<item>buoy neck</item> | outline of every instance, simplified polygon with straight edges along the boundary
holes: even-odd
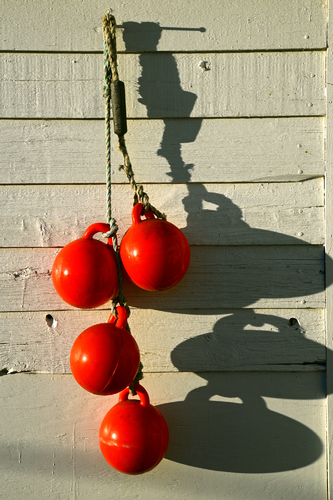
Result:
[[[112,313],[109,318],[107,322],[113,324],[118,328],[123,329],[125,329],[127,324],[128,314],[126,308],[123,306],[117,306],[116,311],[117,315],[116,316]]]

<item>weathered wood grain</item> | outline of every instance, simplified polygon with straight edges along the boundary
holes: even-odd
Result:
[[[323,179],[315,179],[300,183],[211,184],[167,185],[146,185],[146,191],[149,195],[151,203],[167,214],[168,220],[180,228],[189,240],[190,245],[240,245],[301,244],[305,242],[316,244],[324,244],[324,192]],[[131,226],[132,192],[129,186],[113,185],[112,190],[112,212],[119,224],[119,238]],[[299,206],[301,199],[306,207]]]
[[[324,119],[317,117],[296,118],[207,119],[129,120],[126,141],[137,182],[231,182],[290,181],[323,175],[325,171],[324,156]],[[104,122],[100,120],[55,120],[51,121],[25,120],[0,120],[0,184],[60,184],[82,183],[92,184],[105,182],[105,161]],[[112,183],[124,182],[125,174],[117,170],[123,159],[117,148],[116,136],[112,134]]]
[[[276,3],[263,0],[252,2],[248,0],[230,2],[202,4],[201,0],[191,0],[190,6],[180,1],[172,1],[167,9],[152,0],[143,0],[139,2],[132,2],[131,7],[124,3],[114,1],[112,9],[118,23],[125,28],[119,29],[117,42],[119,50],[140,51],[155,51],[248,50],[326,48],[326,4],[318,0],[294,0],[290,3],[285,0]],[[102,51],[102,34],[101,19],[106,8],[105,2],[98,0],[81,2],[78,10],[76,5],[59,0],[55,3],[46,0],[39,6],[32,2],[21,2],[17,0],[4,0],[2,5],[0,50],[33,51]],[[206,31],[199,31],[202,26]],[[125,47],[122,31],[126,42]]]
[[[252,498],[296,500],[326,499],[326,465],[325,442],[326,415],[322,373],[207,373],[208,382],[194,374],[147,374],[143,383],[150,396],[151,403],[161,411],[167,422],[170,433],[169,447],[165,458],[152,472],[134,477],[119,473],[110,467],[103,458],[98,445],[98,431],[104,415],[117,401],[117,396],[103,398],[88,393],[78,386],[71,376],[54,376],[19,374],[0,377],[0,432],[4,437],[1,443],[2,490],[7,498],[18,500],[34,500],[38,498],[108,498],[116,492],[117,500],[126,500],[137,497],[149,500],[169,500],[171,496],[178,497],[187,496],[195,500],[210,500],[220,498],[223,491],[223,500],[235,500],[235,490]]]
[[[248,307],[267,308],[321,308],[325,306],[324,280],[324,249],[319,246],[269,246],[191,247],[191,263],[187,274],[178,285],[164,292],[145,292],[124,279],[124,290],[130,306],[149,309],[168,310],[195,308],[206,309],[222,308],[229,309]],[[60,299],[54,290],[51,277],[52,266],[58,250],[49,248],[15,249],[0,249],[1,311],[34,311],[50,309],[71,309],[68,305]]]
[[[208,314],[200,310],[167,312],[132,308],[130,319],[131,331],[139,346],[145,373],[152,372],[192,371],[237,371],[252,370],[269,371],[281,369],[285,371],[320,370],[326,362],[325,341],[325,325],[324,310],[292,310],[286,309],[242,310],[222,311],[210,310]],[[49,310],[44,312],[8,313],[0,313],[0,370],[11,372],[31,371],[49,373],[71,373],[69,362],[69,355],[73,342],[81,332],[92,325],[106,322],[109,312],[104,310],[82,311],[57,311]]]
[[[168,220],[183,230],[191,245],[241,245],[300,244],[305,243],[324,244],[324,190],[323,179],[319,178],[299,183],[207,184],[146,185],[146,190],[150,197],[151,203],[167,214]],[[87,227],[93,223],[106,220],[106,186],[92,185],[69,186],[57,185],[35,186],[0,186],[0,197],[2,201],[2,214],[0,222],[0,247],[63,246],[72,240],[81,237]],[[119,227],[118,238],[122,237],[131,224],[131,215],[133,203],[133,193],[129,185],[114,185],[112,189],[112,214],[116,219]]]
[[[171,309],[194,308],[233,308],[254,306],[259,307],[288,308],[321,307],[325,304],[324,281],[324,253],[322,247],[287,246],[251,247],[191,247],[191,263],[188,272],[180,283],[175,287],[162,293],[154,293],[146,292],[129,283],[124,285],[125,293],[130,305],[138,307],[167,310]]]
[[[120,75],[126,86],[127,114],[128,118],[205,117],[283,116],[325,115],[325,53],[320,51],[306,52],[284,52],[201,54],[182,54],[152,53],[139,55],[131,54],[119,56],[119,67]],[[103,56],[98,54],[12,54],[0,54],[0,111],[2,118],[104,118],[104,106],[102,94],[103,80]],[[207,60],[208,71],[203,71],[199,65],[202,60]]]

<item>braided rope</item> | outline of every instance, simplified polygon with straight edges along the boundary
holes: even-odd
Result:
[[[119,78],[117,67],[117,61],[116,38],[116,22],[115,17],[111,14],[109,10],[108,10],[102,20],[104,38],[107,48],[107,52],[110,68],[111,75],[111,79],[114,81],[118,80]]]
[[[112,216],[111,191],[111,134],[110,130],[111,112],[111,93],[110,86],[112,74],[109,60],[106,35],[104,30],[104,90],[103,94],[105,99],[105,131],[106,153],[106,167],[107,199],[107,221],[110,226],[110,230],[102,235],[105,237],[112,239],[112,243],[115,253],[118,277],[119,295],[112,300],[111,309],[112,314],[116,315],[116,306],[119,304],[125,306],[129,316],[130,312],[128,306],[123,294],[122,271],[119,249],[116,234],[118,227],[115,220]]]
[[[107,58],[108,70],[108,91],[111,95],[110,85],[111,81],[119,80],[117,65],[116,32],[116,21],[114,16],[108,10],[102,20],[103,25],[104,39],[104,47],[105,61]],[[142,185],[138,185],[135,181],[132,166],[126,146],[124,135],[118,135],[118,149],[123,155],[124,163],[119,170],[123,169],[127,177],[134,192],[134,205],[139,202],[143,204],[144,208],[144,212],[151,211],[160,219],[166,220],[166,215],[150,204],[148,195],[144,191]],[[110,124],[110,114],[108,114],[108,118]],[[110,113],[110,108],[107,112]]]
[[[148,195],[144,191],[142,185],[138,185],[135,181],[134,174],[129,156],[127,150],[125,142],[124,136],[118,136],[118,149],[122,152],[124,159],[124,165],[120,166],[119,170],[124,170],[127,177],[134,192],[134,198],[133,205],[139,202],[143,204],[145,213],[149,210],[154,213],[157,217],[161,219],[166,220],[166,215],[160,211],[150,204]]]

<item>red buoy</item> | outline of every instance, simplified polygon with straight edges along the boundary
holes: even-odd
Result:
[[[112,314],[107,323],[96,324],[83,331],[77,338],[72,347],[70,355],[70,364],[73,375],[75,379],[84,389],[95,394],[104,395],[116,394],[132,383],[138,371],[140,360],[140,355],[138,346],[132,335],[125,329],[127,321],[127,310],[122,306],[117,306],[118,320]]]
[[[165,290],[177,284],[184,276],[188,268],[190,261],[190,249],[186,238],[180,230],[174,225],[169,222],[155,218],[153,213],[149,211],[145,214],[146,220],[141,220],[141,216],[143,205],[139,203],[134,206],[132,213],[132,225],[123,237],[120,247],[120,256],[124,267],[131,280],[138,286],[149,291],[158,291]]]
[[[128,474],[140,474],[149,471],[159,464],[167,450],[169,439],[168,427],[163,416],[155,407],[150,404],[148,393],[140,384],[134,384],[134,389],[139,396],[140,400],[128,400],[129,390],[128,388],[121,392],[118,403],[109,410],[102,422],[99,433],[99,442],[103,456],[112,467],[121,472]]]
[[[63,300],[74,307],[83,308],[92,308],[97,307],[105,303],[117,295],[118,291],[118,277],[115,257],[115,253],[113,249],[111,239],[108,240],[108,245],[92,238],[98,232],[107,232],[110,228],[109,224],[97,223],[88,227],[83,236],[65,246],[58,254],[54,262],[52,270],[52,278],[54,286],[57,292]]]

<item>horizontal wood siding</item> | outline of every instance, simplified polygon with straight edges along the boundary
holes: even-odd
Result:
[[[286,118],[221,119],[189,118],[184,119],[128,120],[128,132],[126,138],[137,182],[172,183],[171,171],[175,171],[180,181],[195,182],[274,182],[297,181],[324,175],[324,119],[319,117]],[[0,184],[92,184],[105,182],[105,159],[104,120],[0,120],[0,143],[2,153],[0,157]],[[118,170],[122,158],[114,139],[111,145],[112,180],[114,184],[127,182],[124,173]],[[163,144],[163,152],[159,151],[165,127],[170,131],[167,143]],[[193,165],[189,175],[182,174],[182,162],[186,165]],[[169,162],[176,167],[171,168]]]
[[[192,259],[188,274],[176,288],[161,294],[141,291],[125,279],[125,293],[130,305],[138,308],[132,322],[140,327],[147,311],[170,314],[170,329],[174,329],[173,320],[192,324],[194,307],[204,323],[199,327],[205,331],[206,312],[233,310],[231,323],[252,307],[294,310],[325,308],[323,253],[324,233],[324,120],[321,116],[325,102],[323,84],[325,53],[320,51],[279,52],[208,54],[206,72],[198,65],[197,54],[125,54],[119,58],[119,66],[126,84],[128,115],[129,132],[126,138],[138,181],[143,182],[152,202],[168,215],[168,220],[182,229],[191,246]],[[16,323],[10,326],[18,314],[36,314],[49,310],[74,314],[74,310],[59,298],[52,285],[51,272],[54,259],[60,247],[81,236],[88,225],[105,219],[105,160],[102,87],[102,57],[97,54],[3,54],[3,88],[13,95],[13,82],[18,90],[12,103],[3,93],[4,116],[18,118],[0,120],[3,165],[0,192],[4,201],[1,223],[1,273],[3,296],[1,307],[12,334],[10,342],[19,346],[21,342]],[[292,343],[277,359],[244,357],[194,359],[185,369],[197,371],[203,369],[223,370],[268,369],[279,366],[291,370],[323,366],[323,355],[316,352],[306,355]],[[112,209],[119,226],[119,240],[131,223],[132,192],[123,173],[117,168],[122,159],[112,138]],[[143,354],[148,371],[182,369],[170,363],[169,346],[165,346],[164,356],[169,360],[158,365]],[[57,366],[68,372],[68,345],[60,344]],[[188,99],[192,107],[176,107],[165,99],[175,91],[181,101]],[[38,355],[33,363],[34,371],[57,371],[53,363],[43,364]],[[9,363],[5,343],[1,362],[4,370]],[[142,102],[139,94],[155,97]],[[47,353],[51,344],[42,337]],[[171,80],[166,78],[167,68],[172,69]],[[325,328],[321,314],[318,328]],[[23,371],[30,363],[17,364]],[[64,119],[30,120],[39,117]],[[252,341],[257,345],[261,334]]]
[[[163,292],[147,292],[137,287],[124,277],[124,290],[130,305],[144,309],[149,308],[165,310],[175,309],[184,310],[191,308],[207,309],[222,308],[262,307],[275,308],[321,308],[325,306],[324,276],[324,252],[322,246],[277,246],[216,246],[200,246],[191,248],[191,263],[187,274],[177,286]],[[51,273],[54,260],[59,250],[48,248],[16,248],[0,250],[1,264],[0,273],[3,297],[0,306],[0,311],[36,311],[47,308],[58,309],[66,309],[70,307],[56,294],[52,282]]]
[[[280,244],[285,245],[311,243],[316,244],[324,244],[324,211],[323,178],[300,183],[208,184],[195,184],[188,186],[183,184],[169,185],[146,185],[151,201],[167,214],[170,221],[182,229],[188,240],[190,245],[263,245]],[[0,226],[0,242],[2,247],[63,246],[73,239],[81,237],[87,226],[97,221],[105,221],[105,184],[92,186],[54,185],[22,186],[0,186],[0,196],[4,201]],[[113,215],[119,223],[119,239],[131,225],[132,193],[130,185],[115,185],[112,190],[112,203]]]
[[[325,47],[325,11],[319,2],[294,4],[285,19],[281,15],[281,7],[272,6],[267,26],[266,5],[244,6],[247,18],[231,16],[234,6],[224,6],[224,11],[241,29],[223,31],[224,24],[209,13],[206,31],[160,30],[157,21],[163,27],[200,27],[189,17],[172,26],[164,12],[150,24],[118,19],[119,69],[126,86],[128,125],[127,143],[138,182],[143,182],[153,204],[168,214],[168,220],[182,229],[191,246],[192,259],[188,274],[176,288],[161,294],[144,292],[125,280],[125,292],[130,304],[138,310],[131,320],[139,329],[148,311],[169,315],[169,329],[175,328],[172,321],[199,325],[203,332],[209,331],[206,312],[233,310],[229,324],[253,308],[284,310],[322,310],[325,306],[324,271],[324,181]],[[0,308],[9,323],[20,314],[42,314],[47,310],[79,315],[55,294],[51,277],[52,263],[60,247],[81,236],[88,225],[105,219],[105,167],[103,81],[103,61],[100,42],[101,32],[99,21],[93,35],[87,33],[81,49],[77,48],[81,32],[76,22],[60,43],[60,34],[69,29],[63,18],[58,26],[58,40],[38,41],[38,53],[32,52],[39,35],[22,47],[19,36],[14,44],[6,37],[6,52],[0,54],[1,115],[0,128],[1,159],[0,188],[3,207],[0,225],[2,300]],[[132,192],[118,166],[123,161],[112,138],[112,210],[119,226],[119,241],[131,223]],[[227,361],[210,359],[212,370],[256,369],[265,365],[264,358],[244,360],[242,355]],[[295,347],[288,356],[284,349],[278,361],[267,358],[267,366],[302,367],[302,350]],[[208,361],[196,360],[188,370],[210,369]],[[148,365],[148,370],[176,370],[174,364]],[[321,366],[323,355],[315,353],[303,361]],[[58,365],[68,370],[67,353],[60,350]],[[21,343],[16,325],[10,342]],[[298,31],[287,28],[291,19],[298,22]],[[34,18],[41,21],[47,12],[37,10]],[[92,25],[92,8],[89,15],[80,22]],[[33,370],[45,370],[36,357]],[[318,329],[323,330],[323,318],[320,314]],[[163,349],[169,357],[169,346]]]
[[[127,114],[129,118],[207,117],[278,116],[319,116],[325,114],[325,51],[305,51],[298,52],[223,53],[211,54],[127,54],[119,57],[119,70],[126,85]],[[103,56],[95,54],[12,54],[0,54],[0,114],[4,118],[104,118],[104,106],[102,94],[103,78]],[[207,61],[207,71],[200,67],[201,61]]]
[[[238,2],[211,2],[203,4],[201,0],[191,0],[190,4],[179,0],[173,0],[166,9],[163,3],[158,4],[153,0],[142,0],[138,3],[132,2],[130,8],[127,3],[115,2],[112,6],[119,27],[117,41],[119,51],[201,51],[210,50],[221,51],[285,49],[313,49],[326,47],[326,4],[320,0],[301,0],[270,2],[263,0],[243,0],[240,9]],[[69,3],[62,0],[53,3],[48,0],[38,5],[28,2],[23,3],[18,0],[3,0],[2,5],[0,51],[79,51],[86,52],[102,50],[102,34],[101,19],[107,6],[102,0],[82,0],[78,9],[75,3]],[[126,29],[125,41],[122,35]]]
[[[227,311],[212,309],[201,312],[197,309],[163,311],[132,308],[130,319],[132,327],[131,331],[140,347],[141,357],[146,372],[205,371],[240,371],[245,370],[276,371],[290,369],[291,364],[294,371],[323,370],[326,358],[325,346],[324,309],[231,309]],[[105,322],[107,315],[106,310],[93,310],[89,311],[48,309],[44,311],[0,313],[0,334],[1,338],[0,367],[10,372],[37,371],[48,373],[70,373],[69,354],[75,338],[84,330],[92,325]]]

